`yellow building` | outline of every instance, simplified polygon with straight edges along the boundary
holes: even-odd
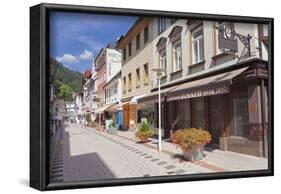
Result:
[[[120,38],[117,44],[117,48],[123,51],[122,64],[122,71],[121,75],[122,83],[122,99],[123,105],[122,109],[123,113],[122,129],[137,129],[137,105],[137,99],[150,92],[151,88],[152,88],[151,83],[152,77],[151,73],[153,56],[152,48],[153,48],[152,40],[153,42],[153,18],[141,17],[135,23],[129,30],[125,35]]]

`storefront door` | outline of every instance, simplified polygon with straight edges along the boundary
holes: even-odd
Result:
[[[210,117],[210,125],[209,130],[212,136],[212,144],[215,145],[219,146],[219,141],[223,130],[225,126],[225,114],[224,109],[223,96],[221,95],[217,96],[211,96],[210,99],[210,113],[209,111]]]
[[[248,125],[249,121],[248,104],[248,100],[247,96],[235,96],[233,99],[232,117],[231,134],[231,135],[244,137],[248,137],[249,133]]]

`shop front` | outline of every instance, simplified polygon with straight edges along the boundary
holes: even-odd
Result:
[[[202,128],[209,131],[212,136],[212,141],[208,146],[226,151],[230,151],[262,157],[267,157],[268,104],[267,83],[267,70],[265,65],[258,64],[254,64],[244,67],[230,70],[214,75],[185,83],[180,84],[175,88],[163,94],[162,101],[162,125],[164,129],[164,137],[169,137],[175,131],[179,129],[189,128],[193,127],[198,128]],[[154,114],[157,117],[158,113],[158,102],[154,101],[155,105]],[[155,117],[156,126],[158,122]]]
[[[123,102],[122,109],[122,128],[123,130],[127,130],[131,129],[132,130],[136,128],[137,126],[136,108],[136,104],[131,104],[128,102],[124,103]]]

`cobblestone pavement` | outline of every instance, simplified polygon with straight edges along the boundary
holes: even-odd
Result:
[[[155,150],[138,143],[117,136],[102,132],[99,132],[94,129],[77,124],[73,124],[66,128],[63,134],[63,171],[62,176],[63,182],[77,181],[110,179],[119,178],[145,177],[154,176],[177,175],[199,173],[216,172],[212,170],[189,162],[184,162],[165,153],[159,153]]]

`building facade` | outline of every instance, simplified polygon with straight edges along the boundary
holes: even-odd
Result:
[[[167,70],[161,78],[162,100],[162,123],[164,136],[168,137],[177,129],[193,127],[209,130],[212,135],[211,145],[221,149],[259,156],[266,156],[267,145],[268,99],[267,80],[268,76],[267,57],[267,26],[255,24],[250,24],[219,22],[187,20],[179,20],[164,18],[156,18],[154,23],[158,22],[158,29],[153,32],[157,35],[152,44],[153,62],[153,68],[163,68]],[[158,113],[157,88],[153,87],[150,93],[139,99],[139,103],[154,104],[155,125],[158,125]],[[157,80],[154,73],[152,80]]]
[[[97,100],[99,103],[99,108],[94,112],[98,115],[99,121],[99,128],[103,129],[107,128],[105,124],[107,124],[105,122],[107,118],[105,113],[107,110],[111,105],[108,100],[112,98],[105,96],[110,94],[106,92],[112,91],[111,90],[114,85],[109,84],[115,77],[119,72],[121,68],[121,52],[116,49],[116,45],[114,44],[108,44],[106,48],[102,48],[96,58],[94,62],[95,68],[95,70],[97,74]],[[105,86],[110,87],[106,89],[105,90]],[[117,93],[115,97],[118,96]]]
[[[153,33],[155,26],[152,18],[140,17],[135,23],[129,30],[126,35],[120,38],[117,45],[117,48],[122,50],[122,68],[121,72],[122,86],[122,100],[123,104],[122,109],[123,113],[122,118],[122,129],[136,129],[139,122],[138,115],[138,102],[137,100],[145,94],[149,93],[152,87],[151,83],[152,79],[152,74],[151,72],[153,60]]]
[[[107,48],[112,48],[107,50],[107,80],[104,86],[105,94],[105,99],[106,111],[105,109],[106,117],[106,129],[109,130],[111,124],[114,123],[114,127],[118,125],[118,128],[120,128],[120,120],[122,120],[121,112],[121,67],[122,53],[118,50],[116,48],[116,44],[111,44],[107,46],[109,47]]]

